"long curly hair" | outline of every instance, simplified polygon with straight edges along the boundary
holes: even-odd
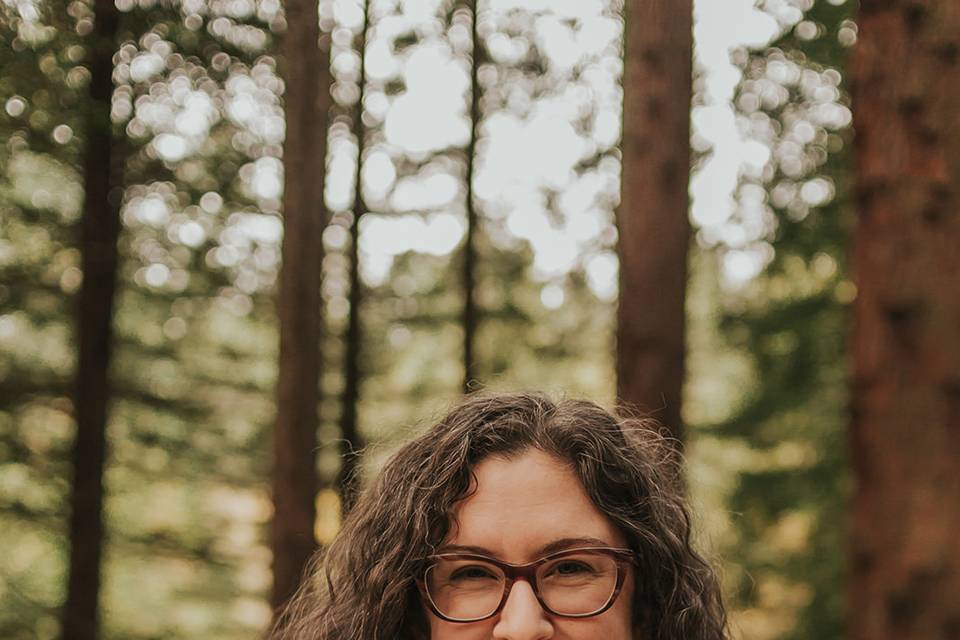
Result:
[[[392,457],[349,514],[334,542],[315,556],[309,576],[278,619],[270,637],[274,640],[421,640],[429,635],[413,579],[423,559],[440,546],[447,535],[455,506],[475,488],[474,467],[490,455],[512,456],[534,447],[570,464],[595,505],[621,530],[638,559],[633,610],[637,640],[723,640],[726,636],[726,619],[716,575],[706,561],[691,547],[691,522],[679,484],[676,457],[653,421],[620,419],[592,402],[581,400],[554,401],[540,394],[517,393],[471,396],[421,436],[406,444]]]

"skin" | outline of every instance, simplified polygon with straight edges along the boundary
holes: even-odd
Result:
[[[441,551],[467,551],[463,547],[513,563],[527,563],[544,556],[543,549],[567,539],[570,547],[601,546],[623,548],[627,546],[623,535],[593,504],[577,478],[566,464],[538,450],[532,449],[512,458],[490,457],[476,466],[476,492],[459,504],[454,514],[454,526]],[[629,640],[633,637],[631,610],[635,576],[631,568],[618,598],[611,608],[598,616],[581,619],[562,618],[548,613],[541,607],[528,583],[521,579],[515,583],[501,612],[490,619],[471,623],[449,623],[427,612],[431,640]]]

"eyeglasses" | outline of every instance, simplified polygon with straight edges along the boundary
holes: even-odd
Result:
[[[562,617],[583,618],[601,614],[613,605],[623,585],[627,566],[635,562],[634,552],[626,549],[593,547],[565,550],[526,564],[512,564],[481,554],[447,553],[430,556],[426,568],[417,583],[427,605],[434,614],[446,621],[466,623],[487,619],[499,613],[506,602],[513,584],[520,577],[528,582],[541,606],[551,614]]]

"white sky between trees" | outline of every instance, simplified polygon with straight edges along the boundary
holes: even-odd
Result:
[[[488,208],[505,212],[507,229],[533,246],[535,276],[547,282],[569,271],[581,256],[580,244],[590,242],[603,226],[596,212],[576,208],[590,200],[591,185],[570,185],[572,169],[586,146],[565,117],[563,96],[552,105],[550,99],[526,121],[498,113],[488,120],[482,134],[488,139],[487,156],[479,163],[476,191]],[[731,102],[741,74],[729,59],[732,47],[762,45],[774,37],[783,25],[801,20],[800,10],[785,2],[759,10],[752,0],[696,0],[695,57],[704,74],[707,103],[692,110],[693,134],[711,155],[691,180],[692,218],[697,226],[726,224],[735,205],[732,196],[742,170],[758,173],[770,157],[768,148],[760,142],[745,139],[737,129]],[[452,61],[447,47],[425,47],[409,57],[404,74],[408,92],[395,102],[386,120],[387,141],[417,152],[465,142],[468,132],[461,116],[463,94],[469,89],[469,78]],[[616,44],[621,35],[621,25],[600,0],[491,0],[485,8],[496,13],[518,8],[554,14],[537,22],[536,41],[557,71],[571,68],[583,55],[595,55]],[[456,247],[464,233],[460,216],[442,213],[431,216],[371,217],[362,230],[367,278],[378,282],[386,276],[392,256],[411,249],[443,255]],[[591,87],[595,98],[606,104],[594,122],[594,139],[601,145],[615,143],[621,132],[620,94],[604,87],[601,79]],[[607,250],[589,258],[584,266],[592,290],[605,299],[616,296],[616,257]],[[393,203],[401,209],[427,205],[429,191],[440,200],[452,200],[458,185],[435,175],[433,182],[398,191]],[[563,228],[551,223],[542,209],[537,193],[542,186],[565,189],[572,203]],[[373,191],[386,191],[397,178],[388,154],[373,152],[365,163],[364,180]],[[388,76],[396,63],[386,46],[368,48],[367,71],[372,76]],[[725,265],[732,280],[748,280],[762,265],[756,258],[728,260]],[[404,2],[408,20],[428,20],[435,10],[436,1]],[[544,303],[552,307],[562,302],[562,295],[549,286],[544,288]],[[349,16],[358,23],[362,16],[354,4],[354,9],[340,9],[338,18]],[[350,192],[334,188],[334,200],[349,202]],[[560,21],[576,17],[579,30],[568,29]],[[332,172],[331,184],[348,185]],[[488,202],[498,196],[509,202]]]
[[[615,145],[621,133],[620,46],[622,24],[606,0],[487,0],[481,3],[481,22],[498,34],[487,41],[492,57],[505,68],[524,54],[530,36],[548,59],[548,82],[557,79],[544,94],[530,101],[530,86],[520,86],[506,98],[507,108],[487,114],[482,131],[474,183],[483,215],[502,232],[501,243],[528,242],[533,252],[532,277],[543,284],[542,302],[550,308],[563,304],[562,278],[573,269],[582,267],[591,289],[602,299],[615,299],[617,263],[610,227],[610,199],[619,193],[620,162],[613,159],[578,177],[572,167],[597,149]],[[427,158],[432,151],[466,144],[469,134],[466,97],[469,91],[469,69],[464,59],[470,48],[468,24],[446,30],[437,17],[438,0],[403,0],[399,6],[372,0],[375,29],[368,40],[366,70],[369,84],[364,106],[374,129],[382,126],[383,140],[368,147],[362,174],[369,209],[361,228],[362,275],[370,285],[385,281],[395,256],[411,250],[443,256],[458,248],[464,233],[462,186],[453,174],[440,170],[419,176],[398,176],[397,163],[404,158]],[[728,286],[746,282],[761,270],[769,256],[761,220],[750,222],[751,208],[762,219],[765,201],[745,207],[734,200],[740,175],[759,177],[773,155],[769,141],[754,139],[739,129],[732,101],[742,73],[730,60],[733,48],[764,45],[784,29],[798,25],[812,0],[695,0],[695,59],[703,81],[702,104],[692,110],[693,147],[707,156],[691,179],[691,219],[711,242],[726,245],[722,274]],[[137,103],[134,121],[154,134],[151,145],[159,157],[174,162],[194,154],[220,116],[209,96],[198,90],[173,88],[170,104]],[[284,136],[279,96],[269,95],[274,69],[262,65],[228,80],[225,117],[264,143],[278,145]],[[357,146],[349,135],[331,135],[326,199],[331,210],[348,210],[352,201]],[[363,16],[361,0],[327,0],[341,37],[334,33],[333,67],[336,78],[356,76],[360,57],[349,48],[349,33],[359,31]],[[282,164],[277,154],[252,161],[241,170],[241,178],[266,214],[278,209],[282,186]],[[277,245],[282,232],[277,215],[234,214],[233,235],[248,242]],[[164,42],[134,51],[126,72],[132,81],[145,81],[160,73],[164,65]],[[164,198],[149,195],[128,202],[129,213],[139,222],[158,228],[176,215]],[[513,8],[537,14],[516,38],[497,32],[497,26]],[[205,238],[200,224],[185,221],[174,234],[186,245],[199,246]],[[398,55],[390,46],[392,37],[416,27],[420,42]],[[335,250],[348,241],[344,227],[333,225],[325,235],[325,244]],[[813,203],[830,199],[829,185],[810,184],[804,197]],[[389,97],[377,86],[396,75],[404,79],[404,91]],[[222,246],[213,259],[226,267],[239,260],[229,246]],[[167,270],[146,268],[147,284],[163,287]],[[259,12],[279,9],[278,3],[232,0]],[[572,123],[586,111],[593,116],[586,136],[576,131]],[[569,70],[586,58],[591,61],[576,83],[569,83]],[[220,210],[213,192],[199,203],[206,212]],[[548,211],[544,192],[557,193],[557,210]]]

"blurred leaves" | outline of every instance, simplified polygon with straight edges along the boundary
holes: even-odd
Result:
[[[113,127],[124,142],[123,222],[108,473],[105,638],[248,638],[259,636],[268,622],[269,552],[264,543],[271,509],[266,491],[277,341],[272,302],[279,263],[283,87],[273,52],[286,20],[277,0],[122,0],[122,37],[114,57]],[[845,306],[853,296],[846,269],[848,106],[843,86],[843,54],[857,37],[848,2],[793,0],[759,3],[783,33],[767,47],[732,52],[741,81],[733,98],[737,126],[762,161],[744,165],[729,213],[699,218],[689,297],[689,370],[685,418],[694,428],[687,466],[706,544],[726,558],[726,582],[740,635],[753,638],[836,638],[841,635],[843,502],[845,497]],[[489,388],[535,388],[611,402],[617,270],[612,212],[620,197],[620,4],[584,2],[529,6],[506,0],[480,12],[478,25],[484,51],[478,74],[483,90],[475,188],[481,215],[478,356],[480,377]],[[0,559],[0,636],[14,640],[57,636],[56,610],[63,597],[66,456],[72,437],[73,299],[82,279],[75,235],[82,193],[77,167],[85,136],[79,125],[90,74],[83,65],[92,13],[86,1],[26,1],[0,3],[0,390],[0,530],[17,551]],[[464,228],[465,133],[468,129],[469,14],[459,3],[372,2],[363,116],[366,132],[362,193],[370,209],[361,222],[361,273],[366,288],[360,413],[366,475],[374,472],[392,446],[454,401],[461,382],[459,250]],[[331,47],[335,82],[325,197],[334,217],[324,236],[325,362],[341,363],[347,303],[347,261],[357,146],[351,106],[357,99],[359,2],[322,2],[320,19]],[[322,382],[320,472],[328,486],[337,473],[341,372],[329,366]],[[319,495],[318,537],[327,541],[339,522],[338,496],[327,487]]]

